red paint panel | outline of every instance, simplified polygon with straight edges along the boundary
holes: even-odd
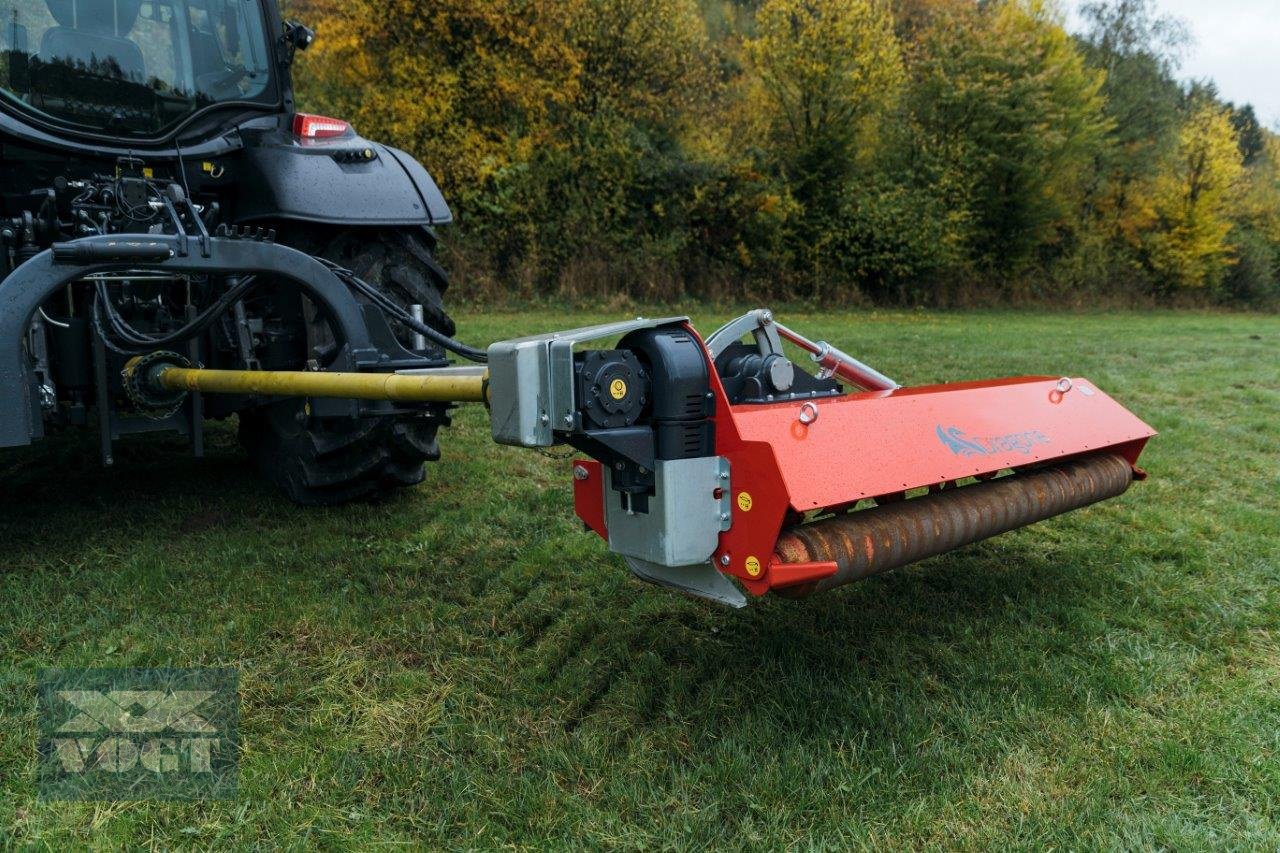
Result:
[[[799,422],[800,403],[732,407],[735,440],[766,443],[772,450],[790,506],[798,512],[846,504],[851,501],[1124,445],[1135,460],[1146,440],[1155,434],[1152,429],[1086,380],[1076,379],[1068,393],[1057,392],[1059,380],[1036,377],[875,392],[817,401],[818,419],[808,427]]]
[[[587,472],[587,476],[580,480],[576,475],[573,479],[574,506],[576,515],[592,530],[608,542],[608,535],[605,521],[604,482],[601,463],[594,460],[576,460],[571,464],[575,470],[581,468]]]

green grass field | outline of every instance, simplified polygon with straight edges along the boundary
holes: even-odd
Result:
[[[216,431],[208,458],[194,461],[177,438],[122,442],[114,469],[100,470],[91,434],[0,457],[0,840],[17,845],[267,845],[638,846],[1151,847],[1280,847],[1280,317],[1205,314],[1101,315],[853,313],[787,316],[792,326],[840,344],[908,384],[1033,373],[1086,375],[1161,431],[1142,461],[1152,476],[1116,500],[806,602],[765,599],[738,613],[638,584],[572,516],[567,463],[489,443],[483,411],[461,411],[424,486],[382,504],[316,512],[286,505],[251,473],[227,428]],[[39,801],[35,787],[35,677],[45,667],[231,666],[240,669],[242,761],[239,800],[219,803],[71,803]],[[609,318],[541,313],[463,317],[460,335],[477,342]]]

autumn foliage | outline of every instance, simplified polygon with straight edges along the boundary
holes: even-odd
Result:
[[[443,238],[462,291],[533,294],[816,298],[943,304],[975,300],[1271,302],[1280,294],[1280,145],[1247,108],[1224,103],[1210,85],[1179,83],[1176,61],[1184,38],[1176,23],[1154,16],[1150,0],[1107,0],[1085,5],[1085,34],[1067,34],[1059,8],[1048,0],[355,0],[295,0],[290,11],[318,29],[319,41],[298,63],[302,105],[349,119],[365,134],[409,149],[433,171],[458,216]]]

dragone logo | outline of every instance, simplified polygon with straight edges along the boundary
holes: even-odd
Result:
[[[153,799],[223,798],[233,796],[237,780],[238,738],[238,685],[235,671],[212,669],[119,669],[111,670],[61,670],[42,673],[40,688],[39,784],[44,799]]]
[[[964,457],[993,455],[1008,452],[1017,452],[1029,455],[1034,447],[1051,443],[1049,437],[1039,430],[989,437],[970,436],[957,427],[945,427],[938,424],[936,431],[939,440],[955,454]]]

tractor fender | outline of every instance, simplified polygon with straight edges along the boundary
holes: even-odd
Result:
[[[358,137],[312,142],[273,142],[245,147],[236,220],[242,222],[290,220],[323,224],[381,226],[441,225],[452,221],[452,214],[437,185],[425,168],[405,152]]]

